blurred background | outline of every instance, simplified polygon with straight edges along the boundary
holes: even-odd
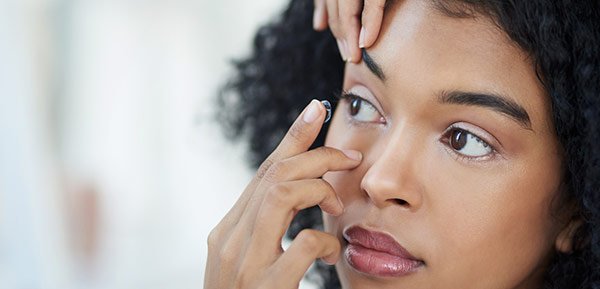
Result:
[[[253,33],[282,10],[287,0],[220,1],[198,0],[0,0],[0,288],[20,289],[53,288],[202,288],[208,233],[233,204],[253,174],[244,161],[244,146],[225,141],[218,125],[213,119],[215,94],[232,70],[229,60],[247,55]]]

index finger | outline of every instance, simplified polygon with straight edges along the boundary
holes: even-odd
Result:
[[[313,99],[292,125],[282,140],[276,148],[267,158],[261,166],[257,175],[258,178],[262,178],[271,165],[276,162],[296,155],[307,151],[314,142],[322,127],[326,114],[326,110],[324,104],[315,99]]]
[[[313,99],[294,122],[283,139],[277,147],[261,165],[254,177],[245,189],[237,201],[222,220],[220,224],[223,230],[227,232],[234,225],[238,222],[247,205],[248,201],[253,194],[257,186],[271,166],[278,161],[301,153],[307,151],[315,140],[323,124],[323,120],[332,112],[326,110],[326,105],[330,111],[329,102],[326,104]]]
[[[362,21],[362,26],[359,39],[359,48],[367,48],[371,46],[376,41],[380,31],[383,18],[384,11],[386,6],[386,0],[365,0],[362,16],[361,23]]]

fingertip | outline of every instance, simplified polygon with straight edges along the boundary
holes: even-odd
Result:
[[[354,150],[346,149],[341,151],[345,154],[345,156],[353,160],[357,161],[361,161],[362,159],[362,154],[360,151]]]
[[[315,9],[315,14],[313,17],[313,29],[320,32],[325,30],[327,27],[328,26],[327,23],[326,19],[324,19],[322,14],[317,15],[317,13],[323,13],[316,10]]]
[[[364,26],[362,26],[359,35],[359,48],[365,48],[365,44],[366,30]]]
[[[336,38],[336,40],[338,48],[341,57],[345,62],[346,60],[346,56],[344,50],[343,42],[339,39]]]
[[[309,103],[304,113],[302,118],[304,122],[309,123],[313,123],[320,117],[322,113],[322,108],[321,110],[322,105],[318,100],[314,99]]]
[[[338,242],[338,244],[332,253],[328,255],[321,258],[321,260],[325,263],[329,265],[334,265],[339,261],[341,253],[341,248],[339,244]]]
[[[325,12],[326,7],[325,6],[325,2],[322,0],[316,0],[314,1],[313,22],[313,29],[317,31],[322,31],[327,28],[327,18],[326,20],[327,15]]]
[[[365,31],[363,45],[365,46],[362,48],[368,48],[372,46],[376,41],[379,33],[380,27],[381,29],[380,25],[375,25],[373,24],[369,25],[369,23],[365,23],[364,28]]]
[[[348,44],[346,39],[343,39],[342,44],[343,42],[344,57],[344,61],[348,62],[352,62],[351,61],[352,56],[351,56]]]
[[[321,259],[325,264],[330,265],[332,266],[336,264],[339,258],[338,259],[328,258],[321,258]]]
[[[339,216],[343,214],[345,209],[343,204],[339,196],[335,195],[336,196],[335,200],[332,198],[328,198],[319,204],[319,206],[322,211],[323,212],[333,216]]]

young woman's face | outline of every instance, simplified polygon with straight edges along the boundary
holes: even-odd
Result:
[[[366,51],[370,57],[360,63],[346,65],[343,90],[353,95],[340,100],[329,130],[325,145],[337,148],[360,150],[363,154],[362,164],[354,170],[328,173],[324,177],[335,189],[345,206],[345,213],[338,217],[328,215],[324,217],[326,231],[338,236],[343,245],[344,254],[336,269],[344,288],[539,288],[544,269],[564,228],[553,215],[553,202],[558,194],[561,172],[561,152],[552,126],[550,105],[527,55],[487,18],[450,18],[435,10],[428,1],[406,0],[395,5],[387,11],[378,43]]]

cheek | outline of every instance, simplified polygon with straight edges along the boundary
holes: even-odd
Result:
[[[491,274],[498,276],[506,276],[500,280],[492,280],[497,284],[505,281],[507,286],[526,278],[532,271],[542,266],[552,247],[557,228],[551,217],[551,203],[558,187],[558,177],[554,172],[554,164],[523,162],[528,164],[482,170],[463,167],[457,167],[455,163],[442,161],[437,168],[431,168],[429,172],[437,172],[437,182],[429,184],[428,205],[429,224],[440,251],[432,252],[432,261],[442,266],[433,266],[442,269],[441,275],[453,282],[458,271],[463,272],[473,272],[473,276],[481,276]],[[479,284],[480,288],[487,288],[487,284]],[[481,278],[477,282],[487,282]],[[446,265],[454,262],[454,266]]]
[[[334,114],[325,141],[325,146],[340,149],[351,149],[361,151],[365,160],[372,150],[379,149],[375,146],[382,145],[380,139],[383,137],[382,130],[376,126],[372,127],[358,128],[351,125],[346,119],[345,112],[338,108]],[[360,189],[360,183],[364,175],[368,169],[368,164],[364,161],[356,168],[350,171],[329,172],[325,174],[323,178],[331,184],[342,199],[345,205],[352,205],[352,199]]]
[[[485,168],[464,164],[442,151],[430,147],[412,159],[416,171],[413,181],[421,185],[423,197],[423,206],[399,222],[390,215],[384,222],[399,236],[405,235],[428,263],[432,283],[447,288],[513,288],[543,266],[552,249],[554,239],[558,231],[550,210],[559,182],[559,161],[547,158],[528,159],[524,158],[517,161],[498,162]],[[331,184],[344,203],[346,212],[338,217],[324,215],[325,230],[340,237],[344,224],[360,223],[364,217],[374,210],[366,195],[360,190],[360,184],[370,165],[364,161],[359,167],[351,171],[329,172],[323,178]],[[383,130],[352,127],[347,123],[342,112],[336,111],[328,132],[325,145],[336,148],[360,150],[365,156],[377,157],[377,151],[383,151],[389,142]]]
[[[365,163],[350,171],[329,172],[324,175],[323,179],[330,183],[344,203],[345,211],[343,215],[338,218],[324,213],[324,222],[325,232],[340,234],[343,228],[338,227],[338,223],[345,223],[360,222],[360,219],[353,219],[364,215],[362,211],[366,208],[360,204],[365,199],[360,192],[360,183],[364,175],[369,168]],[[381,136],[381,132],[376,129],[359,129],[350,126],[343,111],[337,109],[333,115],[325,141],[325,146],[341,149],[351,149],[360,151],[364,156],[372,150]]]

